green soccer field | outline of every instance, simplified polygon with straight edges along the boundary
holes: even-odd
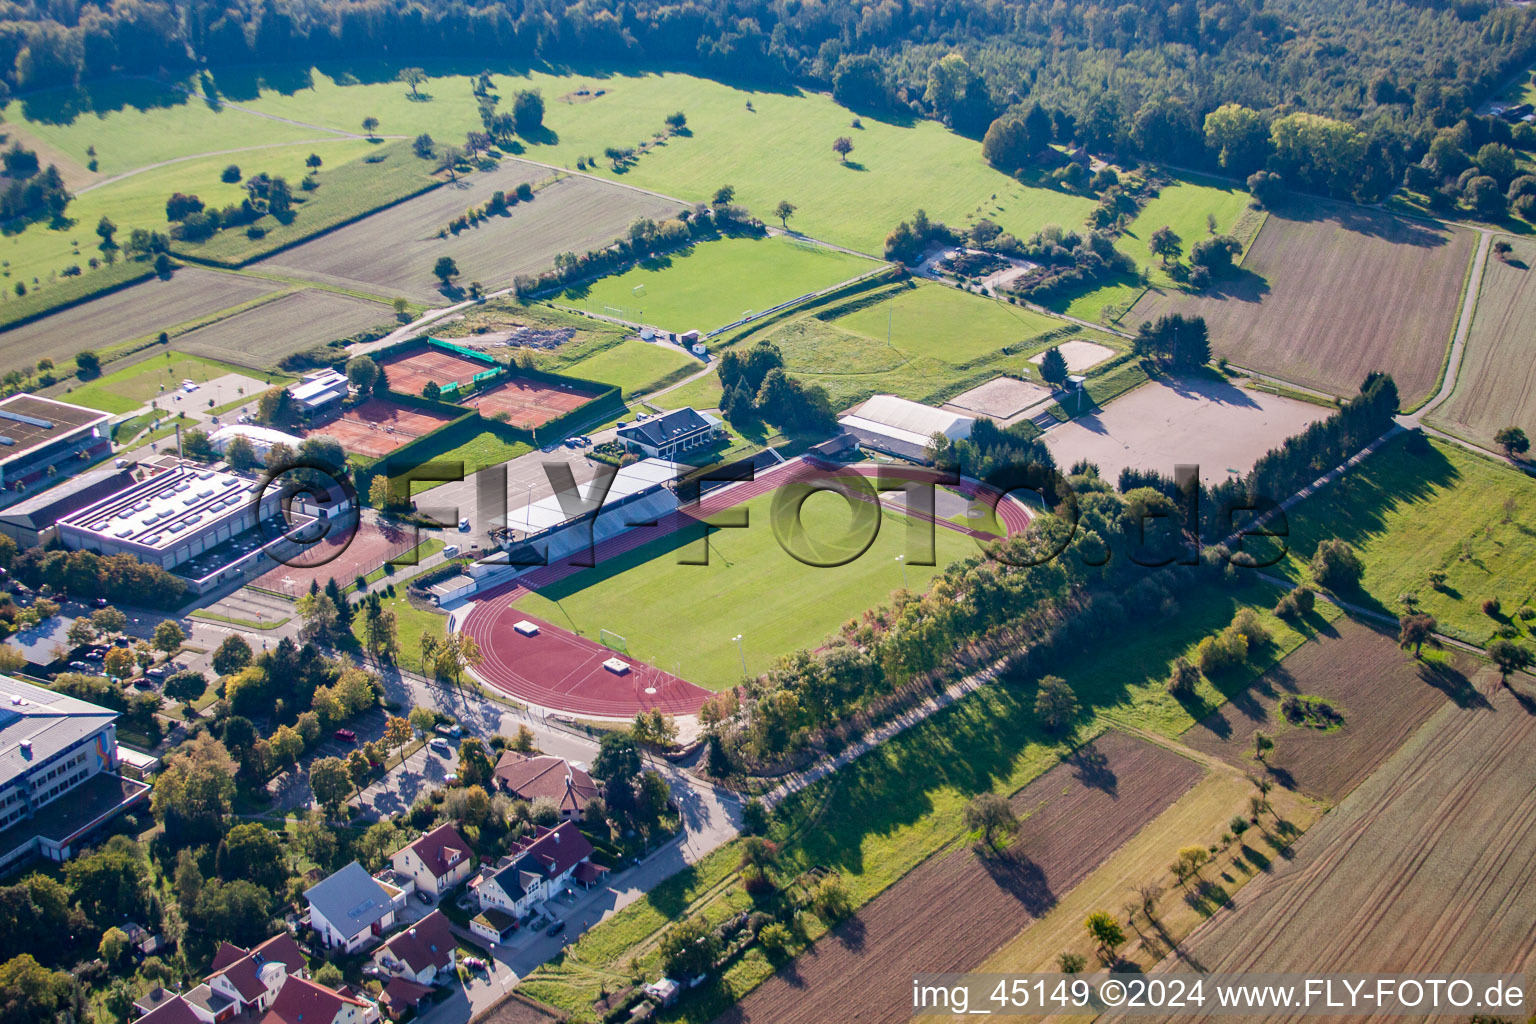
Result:
[[[888,300],[867,306],[834,321],[840,327],[883,342],[889,333],[890,344],[908,358],[933,357],[957,365],[1065,326],[1066,322],[1001,301],[942,285],[922,281],[913,289],[896,292]]]
[[[596,640],[603,629],[623,636],[630,655],[710,689],[722,690],[741,682],[743,654],[749,674],[767,672],[776,658],[802,648],[817,648],[846,621],[883,602],[903,584],[903,569],[895,556],[927,550],[927,533],[909,543],[907,518],[888,511],[879,517],[878,535],[864,553],[846,565],[826,569],[803,564],[781,548],[770,521],[773,493],[745,502],[749,527],[711,531],[707,566],[679,564],[683,558],[696,558],[702,547],[695,533],[686,544],[680,534],[659,539],[519,600],[517,608]],[[806,542],[848,536],[854,523],[844,500],[833,494],[817,494],[806,500],[802,514]],[[947,565],[980,552],[975,540],[939,527],[933,531],[935,566],[907,566],[907,585],[918,590]],[[743,635],[740,652],[733,637]]]
[[[648,323],[676,332],[698,329],[705,332],[813,291],[827,288],[881,266],[872,261],[833,250],[794,243],[781,236],[762,238],[737,237],[699,243],[679,253],[646,262],[622,274],[598,280],[578,290],[563,292],[556,302],[629,321]]]

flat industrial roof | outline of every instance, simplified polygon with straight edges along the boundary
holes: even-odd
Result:
[[[61,523],[114,541],[131,543],[154,549],[171,549],[189,532],[241,513],[243,508],[259,498],[262,484],[228,474],[183,465],[136,484],[64,518]]]
[[[19,457],[50,442],[82,429],[105,423],[112,416],[101,411],[28,394],[17,394],[0,402],[0,465]]]

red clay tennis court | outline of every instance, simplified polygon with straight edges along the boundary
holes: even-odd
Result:
[[[378,398],[371,398],[366,402],[345,411],[336,419],[308,431],[306,435],[326,435],[335,439],[348,451],[372,458],[381,457],[452,420],[450,415],[411,408]]]
[[[484,417],[495,418],[505,412],[508,424],[524,429],[531,429],[576,409],[596,397],[597,391],[585,388],[558,385],[520,376],[513,376],[500,384],[465,399],[461,404],[478,410]]]
[[[295,597],[308,591],[312,581],[323,585],[333,577],[343,586],[352,583],[357,575],[364,575],[413,548],[418,542],[412,529],[364,521],[358,527],[354,536],[350,528],[341,527],[290,559],[294,564],[278,564],[252,582],[255,587]]]
[[[506,603],[483,612],[484,605],[475,610],[481,613],[469,630],[479,641],[483,659],[477,674],[524,701],[573,713],[627,719],[639,711],[655,708],[673,715],[695,715],[712,693],[694,684],[526,614]],[[623,673],[613,672],[602,663],[618,656],[630,667]],[[538,626],[537,635],[527,636],[513,627],[524,620]],[[519,683],[514,688],[496,681],[510,677]]]
[[[390,388],[401,393],[419,395],[429,381],[441,386],[454,382],[468,384],[476,374],[495,368],[493,364],[480,362],[440,349],[429,347],[380,361],[379,366],[383,369]]]

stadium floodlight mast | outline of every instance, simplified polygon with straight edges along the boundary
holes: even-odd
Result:
[[[906,567],[904,555],[900,554],[893,559],[901,565],[903,584],[903,590],[909,589],[908,585]]]
[[[743,678],[747,678],[747,670],[745,660],[743,642],[743,634],[737,634],[732,639],[737,643],[742,665]]]

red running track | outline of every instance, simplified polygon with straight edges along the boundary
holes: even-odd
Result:
[[[460,628],[476,639],[483,656],[475,675],[519,700],[556,711],[622,719],[653,708],[675,715],[695,715],[712,692],[670,673],[620,654],[631,670],[621,675],[604,668],[602,663],[618,652],[513,607],[524,596],[588,567],[566,560],[530,570],[515,581],[475,599]],[[634,529],[597,545],[592,561],[603,562],[799,479],[827,479],[829,469],[799,459],[758,474],[756,478],[723,488],[689,507],[662,518],[655,527]],[[997,508],[997,516],[1010,536],[1026,528],[1031,515],[1023,506],[976,482],[966,481],[957,489],[972,497],[979,491]],[[878,471],[874,466],[836,466],[833,474],[872,476]],[[903,474],[912,480],[939,479],[932,470],[901,466]],[[512,627],[524,619],[539,625],[538,634],[526,637]],[[938,526],[979,537],[988,537],[946,520],[933,519]]]

